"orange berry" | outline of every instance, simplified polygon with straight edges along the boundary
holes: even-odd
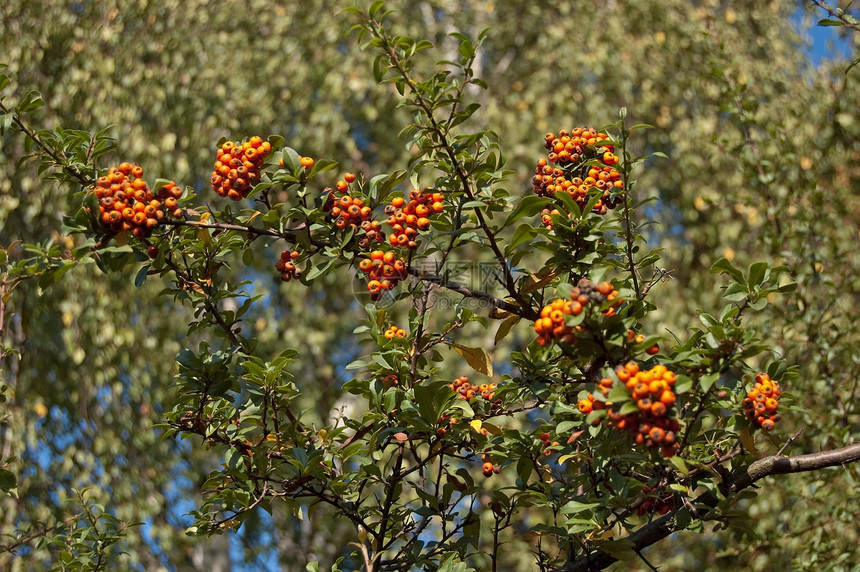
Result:
[[[659,401],[652,403],[650,410],[652,414],[658,417],[662,417],[666,413],[667,409],[666,405]]]
[[[664,390],[660,396],[660,402],[666,406],[670,406],[675,403],[676,398],[675,394],[669,390]]]
[[[345,182],[349,184],[353,183],[356,179],[356,175],[353,173],[345,173],[344,178]]]
[[[655,443],[661,443],[665,436],[665,431],[658,427],[653,427],[648,434],[650,439]]]

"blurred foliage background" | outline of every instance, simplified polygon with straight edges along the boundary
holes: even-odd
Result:
[[[492,29],[476,72],[490,87],[469,95],[483,105],[472,121],[497,132],[515,175],[508,183],[514,194],[530,192],[530,177],[546,131],[613,122],[624,105],[633,121],[657,126],[634,140],[635,152],[664,151],[670,160],[653,160],[639,173],[638,196],[657,196],[639,216],[657,221],[649,230],[650,243],[666,249],[660,265],[670,276],[649,294],[661,310],[651,333],[685,332],[703,311],[718,309],[720,290],[708,267],[722,256],[743,267],[759,259],[787,265],[800,286],[795,295],[781,296],[754,318],[766,344],[801,368],[780,428],[787,435],[805,429],[787,452],[800,453],[845,445],[859,435],[860,332],[857,318],[860,211],[860,69],[844,74],[847,61],[829,59],[812,65],[803,31],[820,16],[802,2],[733,2],[726,0],[624,0],[559,3],[524,1],[440,0],[391,3],[399,32],[435,42],[424,73],[458,46],[447,34]],[[140,162],[149,181],[161,176],[205,191],[218,137],[280,134],[303,155],[338,160],[342,168],[371,176],[405,166],[411,151],[396,136],[410,118],[395,107],[398,97],[393,88],[374,84],[370,57],[346,34],[353,21],[325,2],[86,1],[6,0],[0,8],[0,52],[16,82],[4,94],[15,100],[31,89],[40,89],[47,105],[30,119],[40,127],[60,126],[96,131],[108,125],[120,146],[114,159]],[[264,514],[234,536],[199,539],[186,536],[184,514],[196,506],[198,485],[214,461],[198,443],[163,440],[153,428],[170,397],[175,356],[185,341],[185,310],[158,296],[157,279],[135,289],[132,275],[107,275],[83,265],[45,292],[25,283],[10,299],[3,341],[22,353],[2,363],[9,400],[0,406],[0,458],[17,455],[18,498],[0,498],[0,546],[75,515],[72,488],[84,488],[122,520],[144,523],[128,532],[125,565],[142,570],[302,569],[309,560],[332,563],[355,532],[322,510],[302,521]],[[860,561],[858,468],[767,479],[758,497],[739,506],[753,519],[746,530],[680,534],[646,551],[649,561],[673,569],[845,569]],[[259,243],[252,266],[237,268],[264,297],[254,321],[245,323],[273,354],[284,347],[298,348],[303,358],[296,373],[309,420],[323,421],[339,408],[356,407],[338,389],[349,377],[342,367],[359,353],[352,331],[362,314],[342,276],[329,276],[310,289],[277,281],[273,261],[284,245]],[[26,153],[21,136],[6,134],[0,159],[0,244],[52,240],[70,248],[74,243],[62,234],[61,219],[70,191],[40,182],[34,161],[15,161]],[[6,570],[37,570],[49,567],[49,549],[32,541],[0,558]],[[509,549],[509,569],[529,570],[529,536],[523,524],[521,537]],[[507,341],[523,345],[533,334],[523,324]],[[502,369],[506,349],[494,353]],[[857,37],[842,40],[856,52]]]

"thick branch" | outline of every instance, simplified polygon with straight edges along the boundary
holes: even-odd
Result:
[[[735,494],[749,487],[762,478],[773,475],[813,471],[829,467],[843,466],[849,463],[860,461],[860,442],[852,445],[829,451],[791,457],[775,455],[760,459],[747,466],[733,472],[725,482],[721,489],[725,495]],[[633,544],[633,550],[637,552],[663,539],[677,530],[673,514],[669,514],[649,523],[627,537]],[[569,563],[555,572],[564,572],[603,570],[618,560],[612,556],[599,550],[595,550],[586,556]],[[712,493],[705,493],[695,500],[696,504],[714,507],[719,503],[718,497]]]

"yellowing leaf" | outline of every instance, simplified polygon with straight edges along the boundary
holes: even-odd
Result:
[[[520,316],[512,315],[501,323],[498,329],[494,339],[494,345],[497,345],[500,341],[506,337],[517,323],[521,320]]]
[[[502,429],[494,424],[485,422],[482,426],[489,433],[493,435],[502,435]]]
[[[552,474],[552,469],[547,465],[543,465],[541,472],[541,478],[544,482],[549,483],[554,483],[554,478]]]
[[[490,311],[488,315],[491,319],[503,319],[512,316],[511,313],[503,309],[494,307]]]
[[[478,419],[477,419],[470,421],[470,425],[472,429],[476,432],[481,432],[482,425],[482,421]]]
[[[590,540],[606,540],[610,539],[614,537],[614,532],[611,528],[603,531],[597,530],[593,531],[586,536]]]
[[[755,442],[753,437],[748,427],[744,427],[739,433],[739,437],[743,446],[748,452],[752,454],[758,458],[760,455],[756,448]]]
[[[453,344],[452,347],[465,358],[468,364],[474,369],[480,373],[489,376],[493,376],[493,367],[489,356],[483,348],[470,348],[457,344]]]
[[[579,458],[583,456],[580,452],[575,454],[569,454],[561,456],[558,460],[558,464],[562,465],[566,462],[570,460],[574,460]]]
[[[550,283],[555,278],[556,274],[552,272],[542,277],[533,274],[528,276],[523,282],[523,285],[519,291],[523,294],[528,294],[542,288]]]

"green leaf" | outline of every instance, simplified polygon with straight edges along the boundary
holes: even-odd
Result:
[[[746,283],[742,272],[731,264],[726,258],[721,258],[711,266],[710,271],[712,273],[723,273],[728,274],[737,282],[745,285]]]
[[[600,550],[619,560],[623,561],[630,560],[636,557],[636,552],[634,551],[635,545],[630,539],[626,538],[615,540],[595,541],[595,546]]]
[[[736,302],[744,300],[748,297],[749,293],[747,286],[737,282],[733,282],[726,288],[723,294],[723,298],[729,301]]]
[[[509,254],[517,247],[535,237],[536,232],[533,226],[527,223],[523,223],[517,228],[506,249],[506,253]]]
[[[595,502],[589,503],[585,503],[577,501],[570,501],[564,505],[561,509],[562,514],[567,515],[573,515],[581,513],[602,506],[602,503]]]
[[[39,277],[38,284],[40,288],[45,289],[59,281],[63,276],[75,266],[76,261],[72,260],[63,260],[60,266],[54,269],[51,269],[47,271]]]
[[[336,260],[333,258],[325,262],[320,263],[311,269],[306,276],[305,280],[310,281],[328,271],[333,265]]]
[[[634,401],[631,400],[624,403],[620,409],[619,412],[620,415],[626,415],[638,412],[638,404]]]
[[[145,283],[149,270],[151,266],[150,264],[144,264],[139,270],[136,275],[134,281],[135,286],[139,288]]]
[[[17,480],[15,474],[5,469],[0,469],[0,490],[8,494],[16,488],[17,484]]]
[[[699,385],[702,391],[706,392],[713,386],[720,377],[720,373],[712,373],[701,376],[699,380]]]
[[[845,23],[839,20],[835,19],[827,18],[823,18],[817,22],[817,26],[827,27],[834,26],[845,26]]]
[[[685,375],[678,375],[674,387],[674,391],[678,394],[685,393],[689,392],[692,387],[692,379]]]
[[[375,19],[376,16],[379,12],[384,6],[384,2],[381,0],[374,0],[368,9],[368,14],[371,19]]]
[[[552,198],[548,197],[542,197],[535,195],[528,195],[520,200],[512,212],[507,218],[502,226],[503,228],[524,217],[529,216],[533,216],[538,213],[552,203]]]
[[[669,458],[669,463],[677,469],[681,475],[686,476],[689,472],[689,470],[684,459],[676,455]]]
[[[40,93],[35,90],[30,90],[19,103],[16,108],[19,113],[25,113],[39,108],[43,106],[44,102]]]
[[[749,273],[749,286],[752,287],[761,285],[765,278],[768,268],[768,264],[765,262],[756,262],[751,265]]]

